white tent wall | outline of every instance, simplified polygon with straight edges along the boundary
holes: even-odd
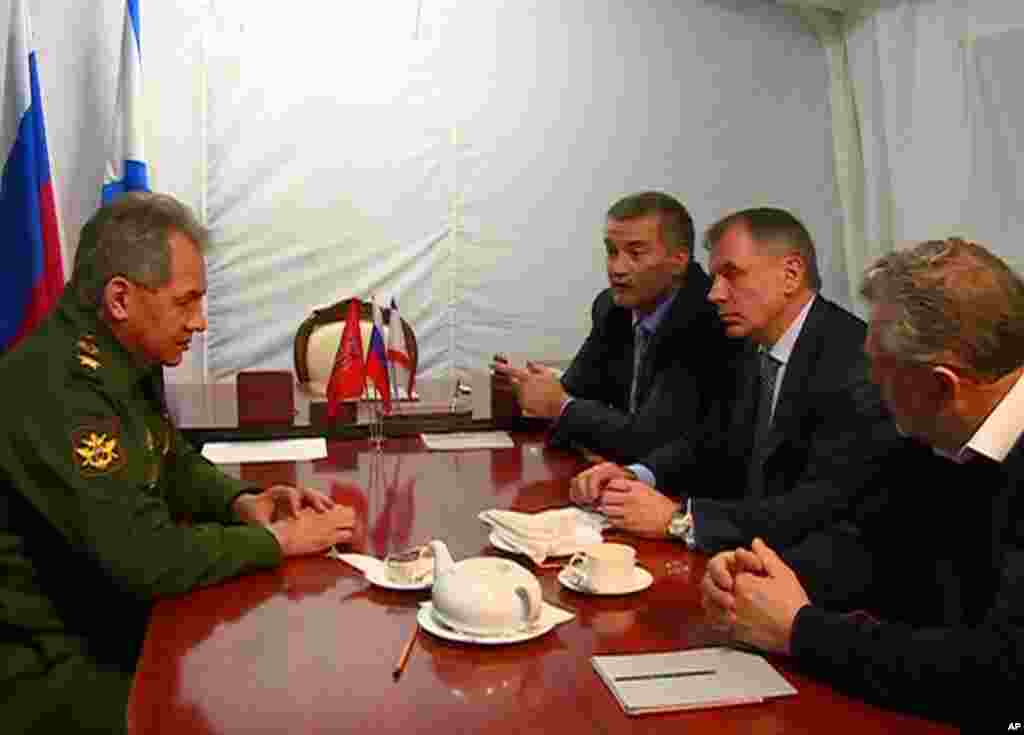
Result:
[[[603,211],[620,195],[643,188],[663,188],[684,198],[703,227],[726,210],[761,202],[793,207],[822,239],[825,277],[836,285],[829,249],[836,225],[829,148],[827,73],[819,44],[788,12],[769,3],[675,3],[668,0],[627,7],[566,0],[558,3],[424,2],[417,27],[414,3],[362,7],[358,26],[342,12],[310,27],[308,15],[289,19],[245,4],[218,3],[217,26],[245,16],[244,29],[211,42],[209,95],[210,219],[217,244],[210,256],[210,367],[215,379],[246,367],[287,367],[295,325],[314,307],[354,294],[397,299],[420,337],[423,372],[483,366],[496,350],[562,358],[571,356],[587,332],[589,303],[603,283]],[[280,48],[287,38],[302,39],[292,50]],[[278,45],[274,56],[253,52]]]
[[[1019,271],[1024,269],[1024,152],[1021,148],[1024,112],[1019,79],[1024,62],[1024,3],[1008,0],[917,0],[877,4],[868,15],[848,19],[847,44],[850,74],[854,87],[864,159],[864,230],[868,246],[889,249],[925,239],[960,235],[977,239],[1014,264]]]
[[[495,350],[560,358],[572,356],[589,328],[589,303],[605,282],[601,230],[606,206],[623,194],[650,187],[673,192],[692,208],[699,231],[728,210],[754,205],[786,206],[804,219],[819,243],[826,294],[846,304],[852,299],[842,259],[832,249],[842,225],[834,194],[827,68],[824,50],[794,13],[771,2],[716,0],[631,3],[384,0],[375,4],[308,4],[297,14],[278,5],[225,0],[163,3],[143,1],[142,41],[149,124],[148,148],[153,184],[194,206],[212,228],[208,339],[183,367],[170,372],[172,380],[229,379],[241,368],[289,368],[294,330],[310,309],[352,294],[397,300],[420,337],[423,369],[431,375],[456,367],[482,367]],[[68,249],[97,198],[113,102],[123,2],[30,2],[42,67],[48,128]]]

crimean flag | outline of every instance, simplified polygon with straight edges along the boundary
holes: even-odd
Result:
[[[359,322],[361,303],[358,299],[353,298],[349,301],[345,324],[327,388],[328,417],[333,419],[337,414],[339,404],[346,399],[357,399],[362,395],[366,377],[362,346],[362,338]]]
[[[387,347],[387,358],[393,374],[396,387],[402,387],[406,392],[406,397],[411,399],[415,377],[410,354],[396,301],[392,299],[389,313]],[[396,398],[401,396],[396,392]]]
[[[37,326],[55,305],[64,287],[63,267],[55,198],[45,131],[40,82],[29,17],[24,0],[12,0],[9,22],[2,138],[0,144],[6,157],[0,191],[0,213],[3,225],[3,264],[0,268],[0,352],[6,351]]]
[[[143,83],[141,60],[140,17],[139,0],[126,0],[117,97],[111,137],[110,157],[107,162],[101,196],[103,204],[111,202],[124,192],[137,191],[149,191],[148,175],[144,144],[144,123],[142,97]]]
[[[381,315],[376,303],[371,299],[371,303],[373,318],[373,325],[366,360],[366,376],[375,387],[384,405],[385,412],[390,414],[391,406],[391,400],[387,359],[381,323]]]

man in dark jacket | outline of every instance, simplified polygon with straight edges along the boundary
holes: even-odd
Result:
[[[790,654],[801,665],[850,692],[888,706],[958,723],[995,725],[994,731],[1007,731],[1020,717],[1020,694],[1024,687],[1024,280],[981,246],[953,238],[890,254],[868,269],[862,293],[872,306],[866,350],[871,360],[872,374],[906,439],[906,446],[886,460],[886,469],[855,509],[854,523],[824,529],[778,555],[758,538],[749,549],[724,552],[712,559],[702,586],[708,616],[741,641],[769,651]]]
[[[877,469],[878,462],[899,439],[870,376],[863,352],[864,322],[821,296],[815,249],[808,231],[793,215],[781,209],[759,208],[733,213],[711,227],[706,238],[714,281],[708,297],[717,307],[728,334],[743,348],[742,358],[734,363],[732,400],[720,400],[697,436],[683,436],[627,467],[609,463],[592,468],[573,480],[570,496],[577,502],[597,505],[615,526],[646,537],[675,537],[700,550],[714,551],[749,542],[756,534],[779,544],[792,544],[814,529],[826,526],[848,512],[854,490]]]
[[[734,354],[713,308],[705,298],[711,283],[700,265],[692,259],[694,227],[687,209],[673,198],[661,192],[646,192],[627,196],[613,205],[607,213],[604,243],[610,287],[599,294],[592,305],[592,330],[563,376],[537,365],[515,368],[499,361],[494,370],[513,381],[524,415],[555,419],[548,441],[554,446],[575,446],[608,459],[631,462],[679,436],[690,436],[704,420],[713,398],[729,387],[722,379],[724,366]]]

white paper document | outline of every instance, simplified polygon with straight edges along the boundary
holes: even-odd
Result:
[[[204,445],[202,455],[214,463],[273,462],[321,459],[328,457],[326,439],[320,438],[303,438],[280,440],[270,440],[223,442],[211,442]]]
[[[435,450],[459,450],[512,448],[515,444],[508,433],[503,431],[494,431],[490,432],[461,432],[430,434],[421,434],[421,438],[428,449]]]
[[[716,647],[666,653],[592,656],[591,660],[595,669],[627,714],[634,715],[647,713],[756,703],[768,698],[795,694],[796,690],[760,655],[723,647]]]

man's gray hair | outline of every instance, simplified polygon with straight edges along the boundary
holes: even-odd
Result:
[[[208,233],[188,207],[167,194],[141,192],[125,193],[114,202],[99,209],[83,227],[74,265],[74,279],[79,300],[88,305],[99,307],[105,286],[112,278],[120,276],[145,287],[155,289],[166,285],[171,277],[170,236],[176,232],[186,235],[202,252],[208,241]]]
[[[896,358],[926,364],[949,363],[984,381],[997,380],[1024,364],[1024,281],[1002,260],[980,245],[955,237],[940,241],[925,241],[910,249],[894,252],[881,258],[866,270],[860,294],[870,303],[896,308],[896,319],[877,325],[881,348]]]
[[[741,225],[745,227],[761,252],[782,256],[795,252],[804,263],[806,285],[814,291],[820,290],[822,283],[817,261],[815,245],[809,232],[800,220],[786,210],[770,207],[758,207],[735,212],[719,220],[707,230],[704,240],[705,248],[710,252],[728,229],[734,225]]]

